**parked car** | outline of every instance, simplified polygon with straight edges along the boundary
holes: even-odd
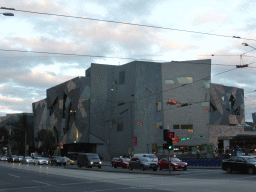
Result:
[[[157,171],[158,165],[158,163],[154,161],[153,162],[150,158],[146,157],[134,157],[130,160],[129,165],[129,170],[138,169],[140,169],[144,171],[147,169],[153,169],[153,171]]]
[[[44,165],[42,164],[48,165],[48,160],[44,159],[46,158],[40,157],[36,157],[34,160],[34,164],[37,165]]]
[[[71,164],[70,161],[71,161],[70,158],[66,157],[63,157],[64,161],[65,159],[66,165],[70,165]]]
[[[21,162],[24,157],[25,156],[17,156],[14,161],[16,162],[14,163],[21,163]]]
[[[2,161],[7,161],[7,159],[8,161],[7,156],[2,156],[0,159]]]
[[[112,168],[114,164],[114,160],[115,161],[117,160],[121,158],[118,157],[114,157],[111,161],[111,166]]]
[[[83,165],[84,166],[88,168],[96,167],[101,168],[101,165],[102,163],[98,155],[99,154],[91,153],[78,153],[77,160],[77,164],[80,169]]]
[[[27,164],[34,163],[34,159],[32,157],[28,156],[27,156],[23,158],[21,162],[23,163],[21,164]]]
[[[128,158],[120,158],[115,160],[113,165],[114,167],[115,168],[120,167],[124,168],[128,168],[129,166],[130,159]]]
[[[233,171],[246,172],[250,174],[251,174],[255,173],[256,167],[256,158],[255,158],[251,156],[237,156],[233,157],[229,158],[231,159],[223,160],[221,166],[223,171],[224,170],[228,173],[232,173]]]
[[[170,163],[166,158],[164,158],[158,161],[160,162],[158,162],[159,168],[160,170],[165,169],[169,169],[169,163],[170,165],[171,170],[173,170],[173,171],[181,169],[185,171],[186,169],[187,171],[187,163],[177,158],[171,158],[171,159]]]
[[[17,156],[16,155],[12,155],[8,157],[8,163],[10,163],[13,162],[11,163],[15,162],[15,158],[17,158]]]
[[[51,166],[55,165],[55,166],[59,165],[59,166],[63,165],[66,166],[66,163],[64,159],[62,158],[64,157],[58,156],[53,156],[50,162],[51,162]]]

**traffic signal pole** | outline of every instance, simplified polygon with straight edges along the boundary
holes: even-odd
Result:
[[[168,157],[169,166],[169,173],[171,173],[171,162],[170,164],[171,160],[170,151],[168,148],[169,158]]]

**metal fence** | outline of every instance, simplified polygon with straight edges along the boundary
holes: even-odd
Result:
[[[190,158],[182,158],[181,160],[187,163],[188,166],[193,166],[197,167],[195,166],[208,167],[220,167],[221,165],[221,161],[222,163],[223,159],[216,159],[202,158],[198,159]]]

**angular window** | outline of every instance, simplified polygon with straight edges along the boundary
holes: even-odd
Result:
[[[179,125],[173,125],[173,129],[179,129],[180,128]]]
[[[117,122],[117,132],[123,131],[123,122],[119,122],[118,124]]]
[[[119,85],[125,84],[125,71],[121,71],[119,74]]]
[[[181,125],[181,129],[193,129],[193,125]]]
[[[165,84],[175,84],[174,80],[165,80]]]
[[[193,83],[193,77],[177,77],[177,81],[181,84],[186,84]]]
[[[205,88],[210,88],[210,80],[203,80],[203,86],[207,87]]]

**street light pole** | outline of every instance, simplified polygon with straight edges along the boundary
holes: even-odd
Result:
[[[12,13],[0,13],[1,14],[3,14],[5,16],[14,16],[14,14]],[[14,10],[16,9],[12,8],[1,7],[0,9],[9,10]]]

